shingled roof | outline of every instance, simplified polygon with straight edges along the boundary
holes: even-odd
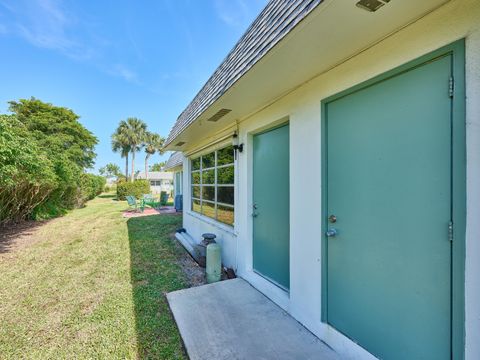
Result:
[[[165,164],[164,170],[169,170],[179,166],[182,166],[183,164],[183,154],[180,152],[173,152],[167,161],[166,166]]]
[[[270,0],[258,17],[257,17],[227,56],[185,110],[180,114],[167,139],[166,146],[170,143],[191,124],[211,105],[220,97],[239,79],[250,69],[314,9],[324,0]]]

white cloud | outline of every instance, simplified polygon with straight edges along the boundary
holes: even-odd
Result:
[[[253,13],[253,9],[249,6],[250,2],[243,0],[215,0],[215,7],[218,17],[227,25],[235,28],[244,27],[248,26],[252,19],[256,14]],[[261,3],[265,2],[265,0],[256,0],[256,1]],[[254,0],[248,0],[253,2]]]
[[[59,0],[19,0],[15,1],[4,1],[0,4],[9,12],[8,17],[12,23],[11,25],[12,33],[22,38],[34,46],[41,48],[56,50],[69,57],[80,60],[88,59],[93,56],[93,49],[79,41],[72,35],[75,25],[78,23],[75,17],[67,11]]]
[[[114,76],[120,77],[129,82],[136,83],[138,83],[138,78],[136,73],[124,65],[122,64],[115,64],[108,72],[108,73]]]
[[[232,27],[237,27],[243,25],[243,20],[248,9],[244,1],[240,0],[215,0],[215,8],[217,12],[218,17],[226,24]]]
[[[6,34],[19,37],[35,47],[54,51],[76,61],[87,62],[103,72],[132,83],[139,83],[137,74],[125,65],[116,63],[111,64],[105,55],[111,43],[94,32],[94,27],[83,18],[81,19],[68,9],[64,0],[0,0],[0,10],[3,9],[5,24],[0,23],[0,35]]]

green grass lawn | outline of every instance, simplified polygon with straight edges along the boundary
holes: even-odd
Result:
[[[122,218],[122,211],[127,208],[126,203],[104,196],[89,202],[85,208],[74,210],[66,216],[49,222],[39,227],[34,234],[35,242],[0,255],[0,359],[131,359],[135,358],[168,359],[185,358],[179,334],[169,310],[164,294],[187,286],[187,280],[178,263],[178,257],[184,256],[183,249],[172,240],[174,230],[180,226],[181,217],[174,215],[151,216],[127,219]]]

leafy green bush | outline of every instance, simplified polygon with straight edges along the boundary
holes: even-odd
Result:
[[[9,109],[26,128],[31,136],[43,150],[53,158],[57,158],[59,155],[65,158],[69,162],[74,164],[81,170],[91,168],[94,164],[96,155],[94,149],[98,141],[96,137],[78,121],[79,116],[70,109],[56,106],[46,103],[34,98],[29,99],[21,99],[18,101],[11,101]]]
[[[90,200],[94,198],[98,195],[102,193],[106,184],[106,179],[102,176],[87,173],[83,173],[80,179],[80,184],[81,198],[83,202]],[[77,205],[80,206],[84,204],[82,203]]]
[[[52,159],[53,167],[57,180],[57,187],[46,197],[44,201],[35,208],[30,215],[30,218],[35,219],[43,219],[55,217],[64,214],[69,210],[81,205],[84,202],[80,199],[79,186],[79,180],[82,172],[80,168],[74,164],[72,164],[64,154],[58,154],[54,157],[47,155]]]
[[[106,178],[102,176],[99,176],[95,175],[96,178],[95,179],[96,187],[95,185],[96,193],[95,191],[96,196],[100,195],[101,193],[105,191],[106,185]]]
[[[119,182],[117,185],[117,200],[125,200],[125,197],[133,195],[138,199],[142,197],[146,194],[150,193],[150,184],[148,180],[136,180],[133,182]]]
[[[12,221],[17,221],[29,218],[35,219],[53,217],[64,213],[69,209],[79,206],[103,189],[104,180],[87,176],[89,181],[84,180],[84,171],[93,165],[95,157],[94,147],[97,142],[96,137],[78,122],[78,115],[69,109],[54,106],[32,98],[28,100],[23,99],[16,102],[10,102],[10,110],[14,115],[0,115],[0,225]]]
[[[109,185],[107,184],[104,188],[104,192],[116,192],[117,188],[117,184],[115,183]]]
[[[0,224],[10,221],[17,221],[25,218],[30,214],[52,194],[58,186],[58,176],[55,174],[52,161],[45,155],[35,142],[28,138],[26,129],[14,116],[0,115]]]

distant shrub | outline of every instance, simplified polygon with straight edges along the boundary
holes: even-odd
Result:
[[[95,196],[97,196],[101,194],[104,190],[106,186],[106,179],[102,176],[95,175]]]
[[[105,185],[104,190],[104,192],[112,192],[116,191],[117,187],[118,186],[114,183],[115,184]]]
[[[86,202],[84,201],[90,200],[94,198],[98,195],[102,193],[106,184],[106,179],[102,176],[87,173],[83,173],[80,181],[81,201]],[[78,204],[79,206],[84,205],[82,204]]]
[[[137,198],[141,198],[144,194],[150,193],[150,182],[147,180],[136,180],[133,182],[119,182],[117,185],[117,200],[125,200],[125,197],[133,195]]]

